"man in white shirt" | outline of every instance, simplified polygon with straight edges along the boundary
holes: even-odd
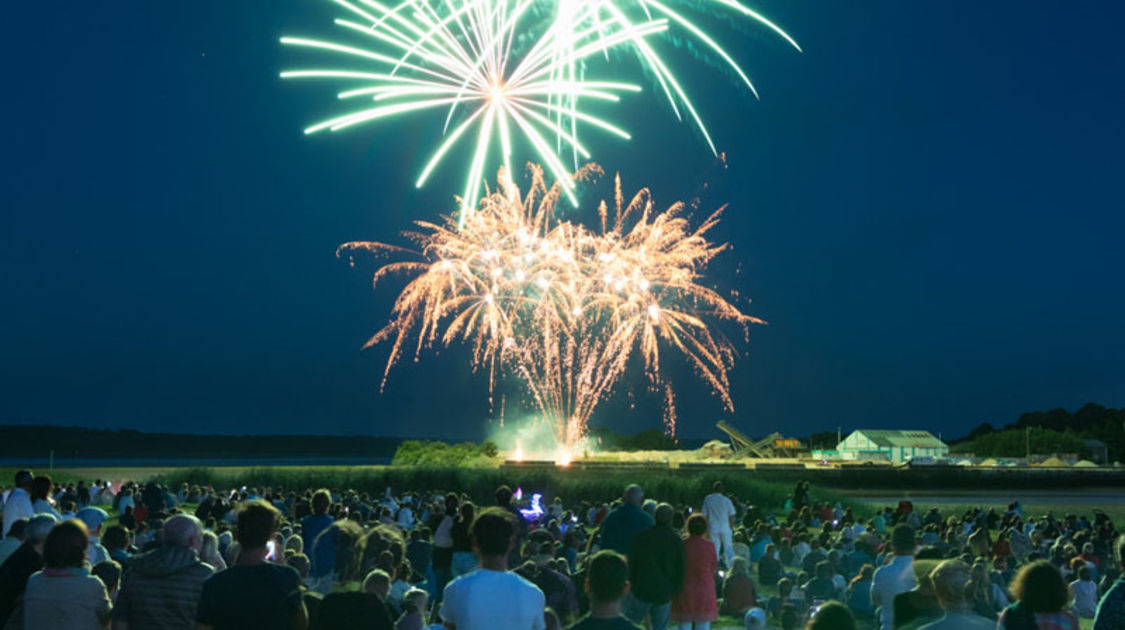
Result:
[[[30,519],[35,513],[31,502],[29,493],[33,477],[31,471],[21,470],[15,474],[15,487],[10,493],[3,507],[2,532],[5,536],[13,523],[20,518]]]
[[[890,562],[876,570],[873,576],[871,588],[871,602],[878,610],[879,626],[880,630],[889,630],[893,629],[894,599],[897,594],[913,589],[917,584],[913,563],[913,556],[916,542],[913,528],[901,523],[893,529],[891,541],[894,555]]]
[[[397,525],[403,530],[408,532],[413,527],[415,520],[414,512],[411,507],[412,503],[406,497],[396,516]]]
[[[796,537],[797,543],[792,547],[794,554],[794,565],[801,565],[804,558],[811,551],[811,547],[807,540],[807,535],[803,534]]]
[[[446,586],[440,613],[446,628],[453,630],[545,630],[545,596],[537,586],[517,574],[508,572],[507,559],[515,544],[516,523],[512,514],[496,507],[484,510],[472,524],[470,535],[474,552],[478,556],[480,568],[457,578]]]
[[[729,570],[735,555],[732,544],[732,529],[736,511],[730,499],[723,494],[724,487],[721,482],[716,481],[713,486],[713,492],[703,499],[702,512],[707,519],[709,526],[711,539],[715,546],[717,558],[721,558]]]

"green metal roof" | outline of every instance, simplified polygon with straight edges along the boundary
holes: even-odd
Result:
[[[927,431],[905,430],[858,430],[855,432],[861,434],[876,445],[882,447],[946,448],[947,445]]]

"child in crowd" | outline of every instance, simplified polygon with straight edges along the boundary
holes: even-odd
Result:
[[[603,550],[594,555],[589,563],[586,580],[585,589],[590,601],[590,613],[572,626],[570,630],[635,630],[639,628],[622,615],[622,600],[629,591],[628,570],[626,559],[618,553],[608,550]]]
[[[110,600],[115,602],[119,587],[122,574],[122,567],[118,562],[111,560],[106,560],[94,565],[91,571],[92,575],[100,579],[104,584]]]
[[[428,592],[418,588],[411,588],[402,596],[403,612],[395,624],[395,630],[422,630],[425,626],[425,614],[428,604]]]
[[[1094,619],[1098,601],[1098,591],[1096,583],[1092,579],[1092,572],[1088,566],[1080,566],[1077,571],[1077,579],[1071,582],[1069,586],[1070,593],[1073,600],[1073,611],[1078,618]]]

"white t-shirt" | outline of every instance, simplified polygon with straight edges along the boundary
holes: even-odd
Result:
[[[451,531],[454,521],[452,516],[446,514],[442,519],[434,533],[433,540],[435,547],[446,549],[451,548],[453,544]]]
[[[408,507],[404,505],[399,511],[397,515],[397,524],[405,530],[409,530],[414,525],[414,515],[412,510]]]
[[[874,573],[871,587],[872,603],[878,597],[880,628],[886,630],[893,628],[893,603],[895,595],[912,589],[917,585],[917,581],[913,566],[913,556],[894,556],[888,564],[879,568]]]
[[[713,493],[706,496],[703,502],[702,508],[702,512],[707,519],[709,524],[709,528],[711,532],[728,532],[731,530],[730,525],[730,518],[736,516],[736,511],[730,499],[721,493]]]
[[[11,491],[3,506],[3,510],[2,531],[0,531],[0,537],[5,536],[13,523],[20,518],[27,518],[29,519],[35,515],[28,493],[23,488],[16,488]]]
[[[1077,616],[1087,618],[1094,618],[1097,607],[1097,585],[1092,581],[1076,580],[1069,585],[1074,598],[1073,611]]]
[[[515,573],[479,569],[459,577],[446,586],[440,614],[444,621],[459,630],[545,630],[545,596],[537,586]]]
[[[811,550],[811,546],[806,542],[801,541],[792,547],[795,555],[795,559],[798,565]]]

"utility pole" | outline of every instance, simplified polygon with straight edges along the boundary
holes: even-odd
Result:
[[[1029,460],[1030,457],[1030,427],[1026,427],[1025,430],[1026,455]]]

